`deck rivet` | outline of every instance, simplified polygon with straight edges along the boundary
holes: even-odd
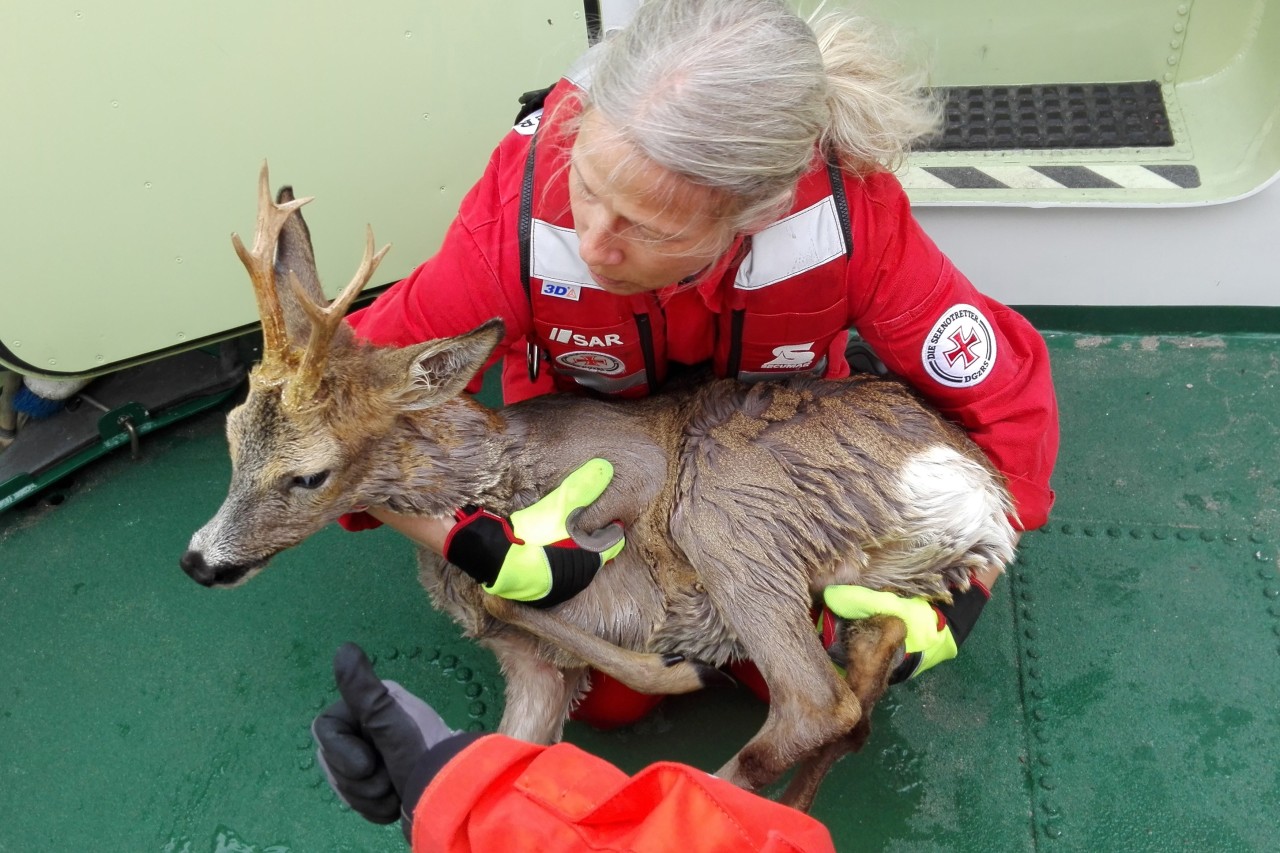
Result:
[[[1176,22],[1173,28],[1176,33],[1181,33],[1185,31],[1185,24],[1181,22]]]
[[[1276,617],[1280,617],[1280,604],[1276,604],[1271,606],[1268,611],[1271,615]]]
[[[1189,541],[1192,537],[1192,531],[1184,529],[1177,530],[1176,536],[1179,541]]]
[[[1033,621],[1033,615],[1032,611],[1028,608],[1024,607],[1020,612],[1020,616],[1022,620],[1029,622]]]
[[[438,660],[442,652],[437,648],[432,648],[426,651],[426,660],[429,662],[434,662]]]
[[[1042,809],[1047,816],[1056,817],[1061,814],[1060,808],[1056,802],[1048,800],[1042,801]]]
[[[473,699],[478,698],[483,692],[483,686],[476,682],[472,682],[467,685],[465,692],[466,696]]]
[[[1044,829],[1045,835],[1051,839],[1056,839],[1061,837],[1063,833],[1061,828],[1055,824],[1050,823],[1046,823]]]
[[[1045,690],[1039,686],[1031,690],[1031,696],[1037,700],[1042,700],[1046,698],[1047,694]]]
[[[1048,715],[1042,708],[1037,708],[1032,710],[1032,716],[1036,721],[1043,722],[1047,719]]]
[[[1258,570],[1257,575],[1258,578],[1264,581],[1268,581],[1273,580],[1276,576],[1275,571],[1269,567],[1263,567]]]
[[[1249,534],[1249,542],[1256,544],[1260,544],[1264,541],[1264,537],[1258,532],[1254,532]]]
[[[386,656],[388,660],[394,660],[400,657],[400,650],[396,647],[392,647],[389,651]]]
[[[1205,542],[1212,542],[1217,539],[1217,535],[1210,531],[1204,530],[1206,531],[1201,531],[1200,536],[1201,540]]]
[[[1123,531],[1118,527],[1112,526],[1107,529],[1107,535],[1111,538],[1118,538],[1122,535]]]
[[[1263,591],[1266,597],[1271,599],[1280,598],[1280,588],[1276,587],[1268,587]]]
[[[1020,597],[1023,601],[1028,602],[1033,602],[1035,599],[1034,593],[1029,590],[1025,589],[1020,592]]]
[[[474,720],[468,724],[466,728],[468,732],[481,732],[485,731],[485,726],[483,722],[479,720]]]
[[[1046,729],[1040,727],[1034,734],[1038,743],[1046,743],[1050,741],[1050,734]]]
[[[458,668],[455,674],[455,679],[460,682],[469,682],[473,676],[473,671],[469,668],[464,666]]]
[[[443,669],[450,670],[457,666],[458,662],[458,659],[456,655],[445,655],[440,660],[440,664]]]
[[[1089,537],[1093,537],[1097,534],[1097,528],[1091,525],[1088,525],[1083,528],[1083,532],[1085,536]]]
[[[1181,16],[1187,15],[1189,10],[1189,5],[1184,4],[1177,7],[1177,13]]]
[[[1171,72],[1166,72],[1163,79],[1167,82],[1171,82],[1175,79],[1175,75]]]
[[[1264,562],[1269,560],[1269,557],[1261,551],[1256,551],[1254,556],[1256,561]]]
[[[1046,790],[1054,790],[1057,786],[1057,781],[1055,777],[1050,776],[1045,776],[1041,777],[1039,785]]]
[[[1063,534],[1068,535],[1074,535],[1075,531],[1074,524],[1063,524],[1060,529]]]
[[[1280,636],[1280,624],[1274,626],[1273,631],[1277,636]]]
[[[1028,639],[1032,640],[1037,639],[1038,633],[1034,627],[1029,627],[1024,630],[1024,636]]]
[[[478,701],[470,703],[468,710],[469,714],[473,717],[479,717],[485,714],[487,709],[485,703]]]
[[[1040,667],[1036,666],[1031,666],[1028,671],[1028,674],[1031,678],[1038,679],[1042,676],[1042,671]]]
[[[315,760],[314,756],[309,756],[298,763],[298,769],[304,771],[311,770],[315,765]]]
[[[1031,659],[1039,659],[1039,654],[1037,649],[1033,647],[1029,647],[1024,650],[1025,655]]]
[[[1129,534],[1132,539],[1138,540],[1142,539],[1146,536],[1145,531],[1137,528],[1130,530]]]
[[[1157,540],[1163,540],[1167,539],[1168,535],[1168,531],[1163,529],[1157,529],[1153,531],[1153,538]]]
[[[1051,756],[1047,754],[1041,754],[1038,759],[1041,765],[1048,767],[1053,765],[1053,760]]]

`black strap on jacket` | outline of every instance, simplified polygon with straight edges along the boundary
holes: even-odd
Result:
[[[851,216],[848,201],[843,182],[842,171],[837,159],[829,155],[826,159],[827,171],[834,201],[841,227],[845,248],[845,257],[847,261],[852,257],[853,249],[853,239],[851,229]]]

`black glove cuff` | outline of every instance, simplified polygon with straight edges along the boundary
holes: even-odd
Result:
[[[481,584],[490,585],[496,580],[512,543],[507,531],[509,527],[503,521],[481,509],[466,506],[462,511],[466,515],[452,530],[445,548],[445,558]]]
[[[951,604],[935,604],[936,609],[941,612],[950,628],[957,647],[961,645],[976,623],[991,594],[979,584],[973,583],[967,591],[955,593]]]
[[[424,752],[407,778],[404,790],[400,792],[402,807],[401,825],[407,841],[411,842],[413,818],[418,802],[427,787],[444,766],[474,742],[485,736],[484,732],[462,732],[442,740]]]
[[[601,557],[598,553],[574,547],[552,546],[543,546],[551,570],[552,584],[551,588],[543,598],[525,603],[538,608],[546,608],[560,604],[577,595],[589,585],[601,567]]]

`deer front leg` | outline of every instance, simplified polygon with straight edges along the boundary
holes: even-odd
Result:
[[[570,710],[583,688],[587,673],[585,668],[560,669],[539,654],[534,644],[528,639],[503,638],[484,641],[494,653],[505,679],[505,709],[497,730],[511,737],[533,743],[550,744],[562,740],[564,725]]]
[[[779,801],[805,812],[811,808],[820,784],[836,761],[848,753],[860,751],[870,733],[871,716],[875,705],[887,690],[890,676],[902,657],[906,635],[906,624],[892,615],[843,623],[841,640],[849,657],[845,679],[862,706],[862,717],[848,734],[829,743],[803,762]]]

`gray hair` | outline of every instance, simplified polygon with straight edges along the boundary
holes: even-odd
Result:
[[[583,111],[596,110],[642,155],[690,181],[722,191],[728,197],[726,224],[736,231],[752,231],[782,214],[791,203],[798,180],[811,165],[816,146],[830,152],[845,169],[859,174],[898,167],[914,141],[936,129],[940,108],[922,90],[923,72],[909,73],[891,54],[881,32],[866,20],[844,12],[830,12],[807,24],[781,0],[646,0],[629,24],[598,45]]]

